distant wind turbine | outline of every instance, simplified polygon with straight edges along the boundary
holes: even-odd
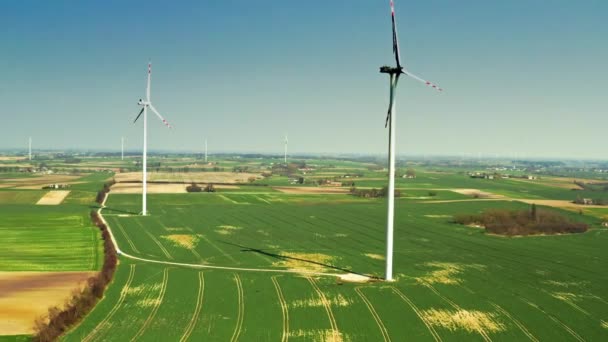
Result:
[[[284,143],[284,161],[286,165],[287,163],[287,153],[288,143],[288,139],[287,134],[285,134]]]
[[[386,263],[385,280],[393,280],[393,239],[394,217],[394,198],[395,176],[395,102],[396,90],[399,78],[402,73],[437,90],[442,92],[442,89],[436,85],[412,74],[401,65],[395,16],[394,3],[390,0],[392,27],[393,51],[396,62],[396,67],[384,66],[380,67],[380,72],[389,74],[390,78],[390,95],[389,106],[385,124],[389,129],[389,172],[388,197],[387,229],[386,236],[387,243],[386,250]]]
[[[121,160],[124,160],[124,137],[121,137]]]
[[[32,158],[32,139],[30,135],[29,140],[29,159],[31,162]]]
[[[204,159],[205,163],[207,163],[208,157],[208,150],[207,139],[205,139],[205,152]]]
[[[134,121],[134,124],[143,113],[143,124],[144,128],[143,141],[143,166],[142,164],[143,177],[142,181],[143,185],[142,208],[142,214],[143,216],[147,215],[147,113],[149,109],[155,113],[158,117],[167,127],[172,128],[170,124],[162,117],[152,104],[150,97],[151,73],[151,63],[148,63],[148,72],[146,92],[146,100],[139,99],[138,104],[143,107],[139,113]]]

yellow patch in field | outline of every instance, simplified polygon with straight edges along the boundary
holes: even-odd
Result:
[[[162,302],[163,301],[157,298],[145,298],[147,299],[140,300],[135,303],[137,305],[136,306],[144,308],[150,307],[154,307],[160,305]]]
[[[338,237],[346,237],[349,235],[342,233],[337,233],[333,236]]]
[[[269,236],[270,234],[267,232],[263,230],[260,229],[256,231],[258,233],[265,236]]]
[[[157,283],[158,284],[148,285],[142,285],[134,287],[124,288],[123,288],[121,292],[125,295],[136,295],[143,294],[155,291],[159,291],[162,287],[161,284]]]
[[[321,330],[307,330],[300,329],[296,330],[289,330],[289,337],[298,338],[303,338],[306,340],[317,342],[339,342],[350,341],[350,339],[341,332],[335,332],[331,329]]]
[[[477,264],[465,265],[454,263],[430,262],[425,264],[425,266],[436,268],[437,269],[423,276],[414,278],[420,283],[425,284],[437,284],[435,283],[453,285],[462,283],[462,279],[457,276],[467,268],[471,268],[479,270],[483,270],[485,266]]]
[[[321,299],[317,298],[311,298],[309,299],[297,300],[290,303],[289,306],[293,308],[310,307],[323,307],[325,304]],[[352,301],[345,297],[341,294],[338,294],[338,296],[331,298],[327,296],[329,303],[332,306],[344,307],[352,305]]]
[[[561,292],[553,292],[555,293],[551,293],[551,296],[557,299],[564,301],[574,301],[578,300],[581,296],[578,295],[573,293]]]
[[[422,318],[431,325],[444,328],[451,331],[464,330],[468,332],[478,332],[486,335],[489,332],[499,332],[505,330],[505,326],[497,320],[497,314],[473,310],[441,310],[432,309],[421,311]]]
[[[572,287],[579,287],[583,285],[585,283],[583,282],[564,282],[549,280],[550,281],[545,281],[544,283],[561,287],[567,287],[565,288]]]
[[[242,227],[227,225],[221,225],[217,227],[220,229],[216,229],[215,232],[222,235],[229,235],[233,234],[235,230],[239,230],[243,228]]]
[[[166,232],[167,231],[174,232],[184,231],[188,231],[188,229],[183,227],[165,227]]]
[[[424,215],[425,217],[432,218],[450,218],[453,216],[451,215]]]
[[[242,227],[229,225],[221,225],[219,226],[218,227],[218,228],[225,229],[235,230],[238,229],[242,229]]]
[[[370,253],[365,253],[364,255],[370,258],[377,260],[385,260],[385,257],[383,255]]]
[[[606,329],[608,329],[608,321],[606,321],[602,320],[601,322],[601,326]]]
[[[323,271],[326,267],[322,264],[327,264],[335,258],[329,255],[317,253],[305,253],[283,252],[285,253],[278,253],[285,258],[281,260],[273,263],[273,266],[280,267],[286,267],[293,270],[314,271]]]
[[[192,249],[197,246],[198,240],[198,236],[194,235],[186,234],[173,234],[171,235],[161,236],[161,238],[168,240],[173,243],[173,244],[183,248]]]

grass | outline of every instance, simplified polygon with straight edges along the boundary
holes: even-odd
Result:
[[[467,340],[488,338],[494,340],[555,340],[581,338],[587,340],[606,340],[608,332],[601,324],[608,319],[608,276],[606,272],[608,230],[599,227],[599,218],[567,212],[592,224],[592,229],[586,234],[523,238],[508,238],[485,235],[482,230],[451,224],[450,215],[479,212],[490,208],[523,209],[528,205],[509,201],[478,201],[438,203],[407,197],[398,200],[395,235],[395,259],[396,283],[345,284],[332,277],[306,277],[302,275],[184,268],[131,261],[122,257],[115,280],[100,303],[82,324],[68,334],[66,340],[80,340],[89,335],[95,341],[117,336],[147,340],[178,340],[186,334],[192,339],[228,340],[236,336],[242,340],[280,340],[284,334],[291,340],[328,340],[337,335],[343,340],[360,341],[410,338],[416,340]],[[353,272],[382,276],[384,260],[367,256],[384,254],[385,201],[354,198],[347,195],[290,195],[278,193],[232,193],[149,195],[150,217],[125,216],[139,211],[140,196],[134,195],[110,195],[104,214],[124,252],[143,258],[197,264],[275,269],[304,268],[334,273]],[[494,188],[509,193],[520,193],[526,187],[508,182]],[[534,194],[548,196],[549,190],[533,187]],[[450,198],[451,192],[438,191],[437,198]],[[437,181],[444,187],[455,179]],[[412,195],[424,195],[427,190],[416,190]]]

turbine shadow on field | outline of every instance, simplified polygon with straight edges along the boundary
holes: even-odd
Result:
[[[140,214],[135,212],[124,210],[111,208],[109,207],[103,207],[103,209],[104,211],[121,213],[133,215],[137,215]],[[91,206],[92,209],[97,209],[100,207],[96,206]]]
[[[343,272],[350,273],[367,277],[374,279],[381,279],[376,276],[366,274],[354,271],[355,270],[348,269],[333,265],[322,263],[316,261],[310,260],[278,254],[262,250],[262,249],[255,248],[244,246],[226,241],[218,240],[220,242],[229,245],[241,248],[241,252],[251,252],[261,254],[273,258],[280,260],[293,260],[308,263],[325,267],[331,269],[338,270]]]

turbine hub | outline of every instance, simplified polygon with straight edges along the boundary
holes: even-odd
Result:
[[[400,74],[403,73],[403,67],[397,67],[384,66],[380,67],[380,73],[396,74]]]

